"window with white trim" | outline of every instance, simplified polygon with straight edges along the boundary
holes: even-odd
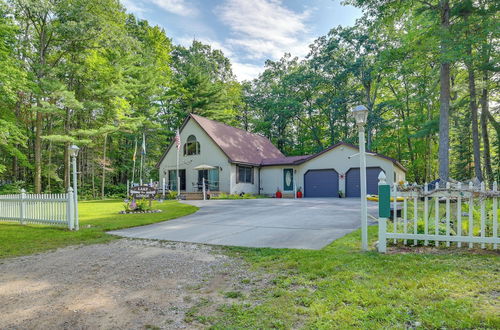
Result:
[[[254,167],[237,165],[237,183],[252,183],[252,185],[254,180],[253,177],[253,168]]]

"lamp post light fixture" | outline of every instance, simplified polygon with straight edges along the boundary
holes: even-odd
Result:
[[[72,159],[73,179],[73,189],[74,197],[75,215],[74,220],[75,218],[75,230],[79,230],[78,209],[78,203],[77,182],[77,172],[76,159],[78,155],[80,148],[77,146],[73,144],[68,149],[70,155]]]
[[[360,189],[361,207],[361,221],[362,243],[362,250],[367,252],[368,248],[368,234],[367,211],[367,205],[366,192],[367,188],[366,181],[366,164],[365,141],[365,134],[364,129],[367,122],[368,114],[368,110],[364,105],[359,105],[352,109],[352,114],[355,120],[358,127],[359,141],[360,169],[360,179],[361,185]]]

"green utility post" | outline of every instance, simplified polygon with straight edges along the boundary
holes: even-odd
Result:
[[[386,177],[385,172],[381,171],[378,177],[379,181],[378,185],[379,205],[379,232],[378,251],[382,253],[386,253],[386,243],[387,219],[390,218],[390,186],[386,182]]]

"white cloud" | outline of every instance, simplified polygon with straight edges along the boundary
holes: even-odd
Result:
[[[185,0],[149,0],[150,2],[167,11],[181,16],[192,16],[196,14],[196,9]]]
[[[228,40],[228,44],[241,48],[249,59],[264,59],[268,57],[276,59],[282,56],[284,52],[289,52],[297,56],[302,57],[306,55],[308,50],[308,44],[313,40],[309,35],[309,30],[307,22],[311,14],[311,10],[306,10],[302,13],[298,13],[286,8],[281,0],[226,0],[226,2],[217,8],[216,12],[223,23],[230,27],[233,36]]]
[[[225,45],[215,40],[208,38],[201,37],[195,39],[212,47],[212,49],[217,49],[222,51],[226,57],[228,57],[231,61],[232,69],[238,80],[242,81],[245,80],[251,80],[257,77],[264,69],[263,65],[258,65],[246,63],[241,63],[238,59],[231,46]],[[193,43],[193,38],[188,36],[177,39],[178,42],[185,47],[189,47]]]
[[[247,80],[251,80],[258,77],[258,75],[264,71],[264,67],[261,65],[257,65],[245,63],[241,63],[234,60],[232,60],[232,66],[233,72],[236,76],[239,81]]]
[[[179,42],[179,44],[185,47],[190,47],[194,39],[195,40],[196,40],[203,43],[203,44],[207,44],[211,46],[212,49],[217,49],[222,51],[226,57],[230,58],[234,56],[235,55],[233,51],[230,47],[223,44],[216,40],[210,38],[202,37],[189,37],[185,36],[177,39],[175,40]]]
[[[134,0],[122,0],[121,2],[123,6],[127,9],[127,11],[131,12],[137,15],[141,14],[147,11],[142,2]]]

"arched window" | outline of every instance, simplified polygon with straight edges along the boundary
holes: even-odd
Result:
[[[199,142],[197,142],[196,138],[194,135],[190,135],[187,139],[187,141],[184,145],[184,155],[195,155],[200,154],[200,146]]]

